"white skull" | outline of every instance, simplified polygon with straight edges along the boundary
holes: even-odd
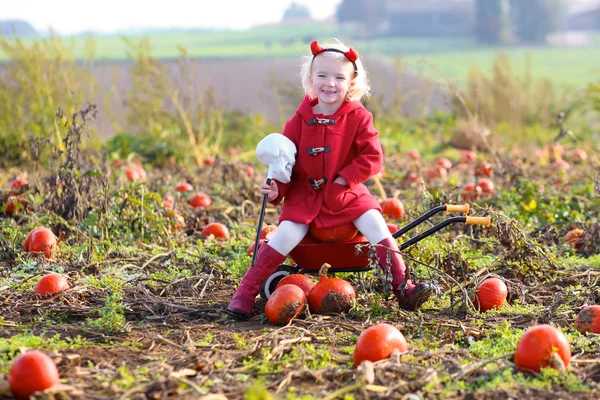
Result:
[[[256,155],[262,164],[269,167],[270,177],[282,183],[289,183],[291,179],[292,168],[295,164],[296,148],[293,142],[282,134],[276,133],[271,133],[262,139],[258,144],[256,148]]]

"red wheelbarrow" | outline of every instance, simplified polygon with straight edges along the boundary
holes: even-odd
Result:
[[[329,272],[362,272],[371,270],[373,267],[368,256],[369,242],[360,232],[352,239],[347,241],[331,243],[320,241],[313,237],[309,232],[297,246],[292,250],[288,256],[296,265],[281,264],[277,269],[261,286],[260,294],[264,299],[268,299],[281,279],[288,275],[297,273],[306,274],[317,274],[321,266],[325,263],[331,264]],[[452,213],[463,213],[465,216],[457,216],[448,218],[416,236],[404,242],[398,246],[401,251],[449,225],[456,223],[464,223],[468,225],[481,225],[490,226],[491,221],[489,216],[483,217],[468,216],[469,204],[457,205],[451,205],[447,204],[435,207],[400,229],[392,235],[395,240],[439,212]]]

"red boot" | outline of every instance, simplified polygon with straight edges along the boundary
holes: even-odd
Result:
[[[389,270],[392,277],[392,289],[398,301],[401,308],[408,310],[415,310],[421,306],[431,295],[432,289],[429,284],[424,282],[413,284],[410,280],[406,280],[406,268],[401,255],[396,251],[399,251],[396,241],[391,236],[379,242],[376,248],[376,252],[380,265],[384,271],[388,263],[388,249],[390,249],[389,254]]]
[[[264,281],[283,263],[286,258],[267,244],[266,242],[259,248],[254,266],[249,267],[241,281],[227,309],[227,314],[235,319],[242,320],[248,319],[255,303],[255,299],[260,290],[260,284]]]

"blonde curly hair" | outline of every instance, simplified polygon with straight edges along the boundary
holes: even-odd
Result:
[[[368,79],[367,72],[359,56],[355,62],[357,70],[357,74],[352,79],[351,86],[345,98],[350,101],[358,101],[365,97],[369,97],[372,92]],[[306,95],[312,98],[316,97],[312,90],[312,72],[313,56],[309,49],[309,54],[302,56],[301,69],[300,73],[302,85]],[[352,63],[344,54],[330,51],[319,53],[317,57],[329,57],[343,63]],[[333,43],[325,44],[321,44],[323,48],[332,48],[346,52],[350,48],[340,41],[334,38]]]

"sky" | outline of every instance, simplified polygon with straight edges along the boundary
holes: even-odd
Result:
[[[138,0],[102,0],[92,1],[70,0],[0,0],[0,20],[13,19],[20,19],[28,22],[41,32],[51,29],[58,34],[67,35],[79,32],[92,31],[107,33],[135,28],[218,28],[245,29],[252,26],[279,22],[293,0]],[[332,16],[341,0],[298,0],[294,2],[306,6],[314,19],[321,20]]]

